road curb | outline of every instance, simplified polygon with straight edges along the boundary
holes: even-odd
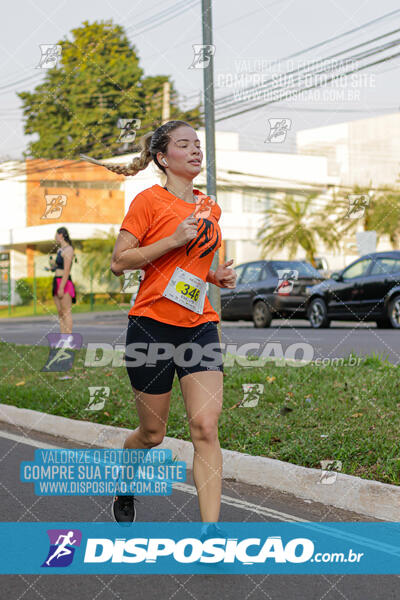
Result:
[[[298,497],[311,500],[379,519],[400,522],[400,487],[371,480],[363,479],[337,472],[336,482],[329,485],[320,483],[321,470],[299,466],[278,460],[265,457],[257,457],[235,451],[222,449],[223,459],[223,476],[244,483],[273,488],[280,491],[293,494]],[[0,421],[8,424],[38,432],[59,436],[75,442],[107,448],[121,448],[128,433],[129,429],[76,420],[0,403]],[[158,447],[171,449],[178,459],[186,462],[189,469],[192,469],[193,453],[192,442],[166,437]]]

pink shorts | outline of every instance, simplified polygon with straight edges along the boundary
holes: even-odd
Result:
[[[68,293],[71,297],[73,303],[76,303],[76,297],[75,288],[73,282],[69,279],[68,279],[65,285],[64,290],[64,294]],[[56,296],[58,292],[62,278],[63,277],[59,277],[55,276],[53,282],[53,296]]]

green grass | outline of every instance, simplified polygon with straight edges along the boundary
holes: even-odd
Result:
[[[320,461],[327,459],[342,461],[342,473],[399,485],[400,481],[400,452],[399,447],[400,403],[398,399],[399,368],[390,364],[378,356],[370,356],[358,366],[314,366],[310,364],[300,367],[267,365],[263,367],[225,367],[223,408],[219,422],[219,437],[222,448],[281,460],[307,467],[321,468]],[[73,368],[67,373],[41,373],[48,355],[48,348],[0,343],[0,402],[72,418],[131,428],[137,427],[138,419],[128,377],[124,367],[85,368],[84,361],[86,351],[77,351]],[[189,429],[178,380],[175,376],[166,435],[190,441]],[[88,386],[110,386],[110,398],[101,412],[85,411],[89,398]],[[234,407],[243,397],[243,383],[264,383],[264,392],[254,408]],[[73,380],[60,380],[65,375],[73,376]]]
[[[46,304],[38,303],[35,316],[33,310],[33,305],[21,306],[16,306],[12,307],[11,315],[9,315],[8,308],[7,306],[0,306],[0,318],[24,317],[45,316],[57,315],[55,304],[54,302]],[[94,305],[93,312],[102,311],[112,311],[131,308],[129,304],[123,304],[116,302],[106,302],[102,303],[97,301]],[[72,306],[72,314],[91,312],[89,303],[80,303]]]

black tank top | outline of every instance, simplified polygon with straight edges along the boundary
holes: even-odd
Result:
[[[57,268],[62,269],[64,268],[64,261],[63,257],[61,253],[61,249],[59,249],[56,256],[55,263],[57,267]]]

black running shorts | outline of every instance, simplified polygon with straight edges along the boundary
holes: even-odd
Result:
[[[158,394],[165,393],[171,390],[174,377],[176,371],[179,379],[187,374],[207,370],[219,370],[223,372],[223,356],[216,322],[208,322],[192,327],[177,326],[158,321],[148,317],[131,315],[129,320],[126,338],[126,347],[125,356],[126,366],[131,383],[134,388],[145,393]]]

